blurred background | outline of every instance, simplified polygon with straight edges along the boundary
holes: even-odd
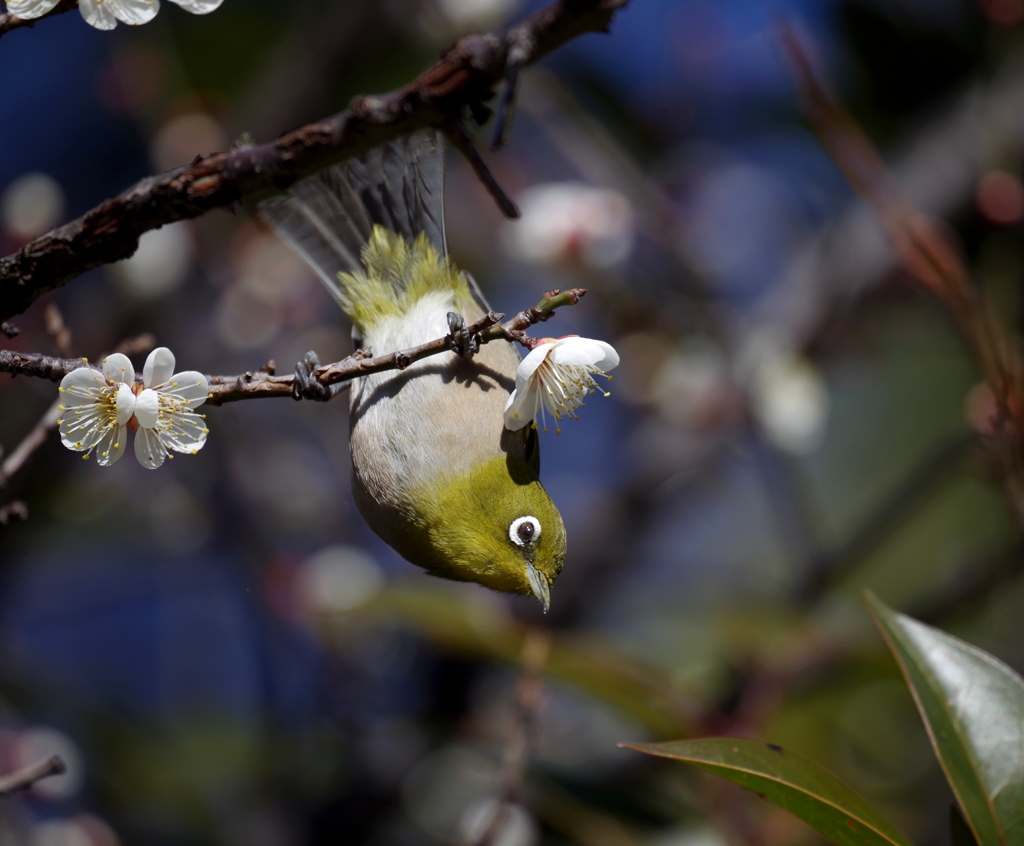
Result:
[[[729,733],[780,743],[820,763],[893,818],[917,845],[946,843],[950,797],[910,698],[860,600],[863,589],[1024,669],[1022,539],[980,447],[992,404],[950,314],[911,282],[881,229],[808,127],[779,31],[790,26],[883,154],[897,181],[923,212],[939,217],[1011,334],[1021,329],[1024,105],[1024,1],[1001,0],[633,0],[606,35],[585,35],[524,73],[509,149],[486,157],[523,216],[507,223],[459,156],[449,150],[448,231],[453,258],[477,277],[497,311],[517,312],[554,287],[585,286],[591,293],[544,329],[607,339],[623,356],[608,398],[589,401],[580,419],[542,437],[543,480],[566,520],[570,553],[546,618],[532,601],[432,579],[400,559],[362,524],[349,495],[346,403],[245,402],[209,410],[209,445],[152,473],[128,458],[110,469],[84,462],[51,439],[1,493],[26,504],[29,519],[0,527],[0,772],[59,751],[70,771],[0,805],[0,843],[21,846],[284,846],[477,844],[509,782],[508,751],[531,731],[536,748],[496,841],[501,846],[777,846],[823,842],[789,815],[698,771],[617,748],[615,743]],[[147,26],[96,32],[75,11],[5,35],[0,46],[0,254],[82,213],[143,177],[225,148],[244,131],[261,141],[344,108],[351,96],[407,83],[462,33],[497,27],[543,5],[539,0],[228,0],[210,16],[191,16],[169,2]],[[243,207],[148,232],[133,259],[90,272],[54,294],[75,354],[92,358],[145,331],[176,352],[179,368],[233,375],[273,361],[287,373],[308,349],[333,362],[348,351],[344,318],[301,262]],[[0,444],[13,450],[56,398],[54,384],[0,376]],[[9,349],[53,353],[42,301],[20,319]],[[515,692],[525,633],[540,672],[544,687],[538,702]]]

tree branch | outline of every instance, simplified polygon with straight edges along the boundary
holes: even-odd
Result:
[[[197,217],[212,209],[256,200],[284,189],[303,176],[421,127],[443,126],[459,119],[465,107],[478,107],[493,95],[493,86],[505,77],[510,49],[514,48],[516,65],[530,65],[568,41],[586,32],[606,31],[614,15],[629,0],[559,0],[501,33],[465,36],[434,65],[406,87],[381,96],[355,98],[344,112],[285,134],[274,141],[259,145],[242,144],[231,150],[198,157],[192,163],[143,180],[79,218],[28,243],[12,255],[0,259],[0,322],[22,312],[41,296],[92,268],[127,258],[135,252],[140,234],[178,220]]]
[[[935,222],[919,211],[898,188],[866,133],[818,77],[802,45],[791,28],[781,28],[782,43],[792,63],[808,119],[838,167],[875,212],[912,278],[939,300],[956,323],[986,379],[996,404],[991,433],[984,441],[990,456],[1003,476],[1001,480],[1019,528],[1024,529],[1024,359],[1018,349],[1018,338],[1008,332],[964,263]]]
[[[0,14],[0,37],[12,30],[22,28],[31,28],[40,20],[62,14],[78,7],[78,0],[61,0],[53,9],[37,18],[28,19],[19,17],[11,13]]]
[[[557,290],[546,293],[538,304],[518,313],[503,323],[498,323],[504,315],[491,312],[466,329],[465,338],[478,338],[481,344],[499,340],[519,343],[530,350],[542,342],[525,334],[526,329],[553,316],[555,309],[576,304],[588,290],[577,288],[562,292]],[[404,369],[414,362],[426,357],[453,350],[457,340],[450,335],[412,348],[374,357],[369,350],[362,350],[338,362],[322,366],[315,371],[316,378],[325,387],[364,375],[396,369]],[[293,397],[294,375],[277,376],[265,371],[254,371],[236,376],[206,376],[211,386],[207,405],[219,405],[240,400],[273,397]],[[84,366],[101,369],[86,359],[65,359],[40,354],[0,350],[0,372],[37,377],[57,382],[74,370]],[[4,477],[0,470],[0,485]]]
[[[19,791],[30,788],[41,779],[66,772],[66,765],[58,755],[51,755],[50,757],[22,768],[6,776],[0,777],[0,796],[7,796]]]

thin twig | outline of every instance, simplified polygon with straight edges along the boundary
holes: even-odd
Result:
[[[562,292],[557,290],[545,294],[538,304],[518,313],[503,323],[497,322],[504,316],[492,312],[467,328],[466,337],[478,337],[481,344],[498,340],[518,342],[530,350],[541,341],[525,335],[526,329],[553,316],[555,309],[577,303],[587,289],[577,288]],[[322,366],[315,371],[316,378],[324,387],[373,373],[405,368],[414,362],[452,349],[453,338],[449,335],[412,348],[374,357],[362,351],[339,362]],[[263,370],[235,376],[208,376],[211,395],[206,404],[215,405],[247,399],[274,397],[291,397],[295,375],[274,375]],[[102,369],[84,359],[62,359],[35,353],[25,353],[0,350],[0,372],[44,378],[56,382],[75,369],[85,366]]]
[[[529,32],[519,29],[516,33],[517,40],[510,44],[504,81],[504,87],[499,103],[491,147],[492,151],[496,152],[507,146],[517,95],[519,73],[526,61],[532,48]]]
[[[607,31],[610,21],[629,0],[558,0],[501,33],[472,35],[462,38],[440,61],[404,88],[379,96],[355,98],[346,111],[287,133],[267,144],[247,145],[197,158],[193,163],[145,179],[77,219],[26,244],[14,254],[0,259],[0,322],[24,311],[38,298],[92,268],[129,257],[135,252],[141,234],[178,220],[197,217],[213,209],[256,200],[283,190],[301,177],[417,129],[430,126],[443,127],[460,118],[465,108],[482,104],[492,96],[492,87],[505,77],[510,46],[525,43],[531,45],[522,65],[532,64],[571,39],[588,32]]]
[[[14,500],[0,507],[0,525],[5,526],[16,521],[24,521],[28,519],[28,508],[25,502],[18,500]]]
[[[22,18],[8,12],[0,15],[0,37],[13,30],[21,28],[31,28],[40,20],[62,14],[78,7],[78,0],[62,0],[48,12],[36,18]]]
[[[467,132],[461,120],[456,120],[451,122],[444,127],[446,136],[449,140],[463,155],[468,161],[478,178],[484,185],[503,213],[510,219],[518,219],[521,215],[516,205],[501,187],[476,148],[472,139]]]
[[[530,756],[536,743],[538,717],[543,703],[543,673],[550,653],[551,639],[549,634],[531,629],[524,639],[520,662],[521,668],[516,684],[512,722],[505,746],[504,759],[500,780],[500,793],[493,815],[486,828],[476,840],[474,846],[491,846],[501,838],[512,806],[521,802],[523,785]]]
[[[45,327],[53,342],[57,355],[64,357],[71,357],[72,335],[65,323],[62,314],[56,303],[51,302],[46,305],[44,312]]]
[[[792,62],[808,118],[825,147],[853,186],[876,213],[912,277],[946,307],[977,360],[995,399],[997,412],[992,435],[986,442],[991,458],[1004,475],[1003,486],[1016,521],[1024,530],[1024,366],[1015,341],[1008,335],[957,253],[951,248],[935,223],[919,211],[896,186],[876,149],[862,128],[820,81],[800,41],[792,30],[784,26],[781,31],[782,44]]]
[[[0,777],[0,796],[6,796],[31,787],[37,782],[49,776],[63,774],[66,770],[66,765],[58,755],[51,755],[50,757],[24,767],[6,776]]]
[[[56,428],[56,421],[59,416],[59,406],[62,400],[58,397],[44,413],[35,425],[10,453],[5,456],[0,466],[0,488],[5,487],[13,476],[23,467],[28,460],[47,440],[51,431]]]

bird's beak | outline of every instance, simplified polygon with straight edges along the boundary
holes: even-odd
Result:
[[[547,613],[550,605],[550,588],[547,580],[535,567],[531,561],[526,566],[526,575],[533,593],[540,603],[544,612]]]

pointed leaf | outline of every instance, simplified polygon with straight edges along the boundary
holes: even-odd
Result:
[[[965,821],[962,813],[957,805],[954,803],[950,805],[950,841],[953,846],[978,846],[973,833]]]
[[[756,741],[730,738],[706,738],[695,740],[642,744],[619,744],[645,753],[689,762],[757,793],[763,798],[789,811],[810,825],[838,846],[909,846],[907,839],[885,819],[870,809],[857,794],[813,763],[781,747]]]
[[[928,731],[932,745],[975,838],[980,846],[1024,846],[1024,679],[993,656],[965,642],[890,609],[869,593],[866,598],[871,612],[900,665]]]

